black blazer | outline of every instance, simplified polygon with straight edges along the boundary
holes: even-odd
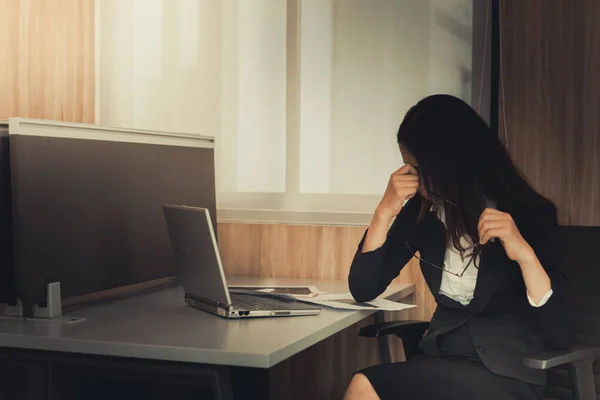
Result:
[[[421,270],[437,304],[428,333],[419,345],[426,355],[439,358],[438,337],[466,324],[478,357],[491,372],[538,385],[545,384],[545,372],[522,367],[522,358],[540,353],[546,348],[562,349],[568,346],[572,338],[571,319],[565,275],[562,270],[558,252],[556,208],[550,204],[498,204],[498,209],[511,214],[524,239],[531,245],[551,280],[553,294],[545,305],[538,308],[530,306],[527,297],[526,288],[519,265],[508,258],[500,241],[490,242],[482,249],[477,281],[472,301],[465,306],[439,293],[442,276],[442,270],[421,262]],[[421,258],[442,267],[446,250],[444,225],[433,212],[428,212],[420,222],[418,219],[422,198],[418,195],[408,201],[392,225],[382,248],[366,253],[361,252],[364,237],[353,260],[349,275],[349,288],[356,301],[368,301],[381,294],[412,257],[405,244],[406,240],[413,251],[420,251]]]

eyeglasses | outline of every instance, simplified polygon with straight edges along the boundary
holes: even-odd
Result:
[[[441,267],[436,264],[430,262],[417,256],[415,252],[411,248],[407,241],[405,241],[405,245],[408,250],[414,258],[418,259],[418,260],[442,271],[461,278],[472,263],[476,269],[480,269],[479,268],[475,260],[478,257],[481,247],[477,242],[474,246],[474,251],[466,257],[470,257],[470,259],[462,271],[462,272],[458,273],[451,271],[443,267]]]

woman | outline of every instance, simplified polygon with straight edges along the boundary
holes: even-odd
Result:
[[[565,276],[561,271],[557,249],[557,230],[556,207],[532,188],[516,168],[502,144],[476,112],[460,99],[445,95],[436,95],[424,99],[408,111],[396,135],[405,165],[391,175],[388,185],[352,263],[349,276],[350,289],[356,301],[367,301],[379,296],[414,256],[419,259],[422,272],[437,304],[428,332],[418,347],[424,354],[404,363],[378,365],[364,370],[353,377],[344,399],[540,399],[545,381],[544,372],[522,367],[522,358],[549,348],[561,349],[567,347],[571,338]]]

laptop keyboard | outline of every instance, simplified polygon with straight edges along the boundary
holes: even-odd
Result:
[[[234,308],[248,311],[273,310],[290,309],[290,304],[284,301],[279,300],[266,297],[261,297],[249,295],[241,293],[230,293],[230,297]]]

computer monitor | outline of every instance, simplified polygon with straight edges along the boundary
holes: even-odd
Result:
[[[178,275],[162,211],[163,204],[184,204],[208,208],[215,214],[214,140],[206,137],[104,128],[92,125],[55,123],[45,121],[10,119],[10,160],[11,164],[14,256],[19,298],[26,304],[39,304],[45,301],[47,283],[61,282],[62,299],[114,288]]]
[[[12,229],[11,198],[9,145],[8,124],[0,121],[0,303],[5,303],[16,304],[16,291],[14,273],[14,266],[12,256]]]

